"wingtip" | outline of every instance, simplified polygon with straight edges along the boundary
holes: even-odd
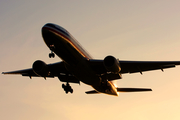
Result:
[[[9,74],[6,72],[2,72],[2,74]]]
[[[152,91],[152,89],[147,89],[147,91]]]

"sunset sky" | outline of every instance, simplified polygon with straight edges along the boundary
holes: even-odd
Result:
[[[47,63],[52,63],[62,61],[57,56],[53,59],[48,57],[50,51],[43,41],[41,33],[42,26],[47,23],[55,23],[67,29],[92,56],[97,59],[103,59],[108,55],[112,55],[121,60],[154,61],[180,61],[180,0],[128,0],[126,1],[120,0],[46,0],[0,0],[0,64],[1,66],[0,71],[3,72],[31,68],[34,61],[38,60],[42,60]],[[0,75],[0,119],[3,120],[180,120],[180,65],[175,68],[167,69],[163,71],[159,70],[149,72],[130,74],[124,74],[123,79],[117,80],[118,87],[137,87],[152,88],[153,92],[131,93],[120,93],[118,97],[111,96],[103,94],[95,95],[88,95],[84,92],[94,89],[82,83],[81,85],[75,84],[70,84],[74,90],[74,94],[65,94],[62,88],[62,83],[57,78],[44,80],[43,78],[35,78],[23,77],[19,75]]]

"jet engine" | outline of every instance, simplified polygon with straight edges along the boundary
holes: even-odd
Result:
[[[121,70],[119,62],[115,57],[111,56],[107,56],[107,58],[106,56],[103,62],[106,69],[110,72],[115,73],[119,73]]]
[[[50,72],[46,63],[40,60],[38,60],[34,62],[32,66],[33,71],[39,76],[43,77],[47,77],[48,76]]]

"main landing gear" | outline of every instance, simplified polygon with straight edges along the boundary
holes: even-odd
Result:
[[[66,93],[67,94],[69,92],[73,93],[73,90],[69,84],[68,82],[65,86],[65,84],[62,84],[62,87]]]
[[[55,56],[55,55],[51,50],[51,53],[49,53],[49,58],[52,58],[50,57],[54,58]]]

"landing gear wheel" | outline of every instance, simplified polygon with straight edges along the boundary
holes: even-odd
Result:
[[[65,84],[62,84],[62,87],[67,95],[68,91],[69,92],[73,93],[73,90],[69,84],[68,82],[65,86]]]
[[[67,95],[69,91],[65,91],[66,93]]]
[[[52,55],[53,59],[55,56],[55,54],[53,52]]]
[[[73,89],[71,87],[70,92],[73,93]]]
[[[62,83],[62,88],[65,89],[65,85],[63,84]]]
[[[55,56],[55,54],[53,53],[49,53],[49,58],[52,58],[50,57],[54,58]]]

